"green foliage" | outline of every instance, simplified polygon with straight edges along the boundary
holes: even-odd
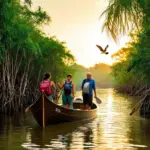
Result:
[[[106,29],[116,41],[118,37],[121,34],[128,33],[126,32],[136,27],[137,28],[139,29],[140,24],[141,26],[142,19],[141,19],[143,15],[142,10],[139,4],[138,0],[108,0],[109,2],[109,4],[107,8],[102,14],[101,16],[105,15],[106,17],[105,21],[103,25],[103,30]],[[138,17],[137,15],[138,13]]]
[[[41,29],[43,25],[49,24],[51,20],[47,13],[39,7],[35,12],[31,10],[31,0],[26,0],[24,4],[17,0],[2,0],[0,3],[0,65],[0,78],[2,79],[0,83],[0,87],[2,90],[0,97],[2,98],[1,102],[6,102],[0,106],[10,104],[8,108],[12,107],[14,108],[20,107],[21,103],[20,101],[26,101],[26,99],[35,100],[38,92],[40,80],[42,80],[44,72],[51,72],[53,80],[56,81],[62,80],[68,73],[73,73],[72,65],[74,64],[74,57],[67,48],[64,42],[59,41],[56,37],[48,37],[43,33]]]
[[[146,84],[150,84],[150,41],[149,43],[150,35],[150,1],[148,0],[111,0],[109,1],[109,5],[108,7],[104,13],[107,17],[105,22],[104,27],[107,28],[115,40],[117,39],[118,35],[122,34],[123,33],[127,33],[127,31],[131,26],[135,27],[139,26],[141,28],[134,28],[135,32],[131,34],[132,41],[125,47],[120,50],[115,54],[114,53],[113,58],[117,60],[118,62],[113,65],[112,68],[112,74],[115,80],[116,88],[123,91],[124,92],[131,92],[132,94],[141,88],[141,86],[145,85]]]
[[[66,48],[65,43],[61,42],[54,37],[48,37],[37,27],[39,27],[44,24],[46,24],[50,22],[50,17],[39,7],[34,13],[30,8],[31,2],[32,1],[26,1],[26,3],[22,5],[16,0],[10,0],[12,1],[5,0],[2,5],[0,9],[2,13],[1,12],[0,21],[1,19],[0,32],[1,42],[2,44],[0,48],[0,54],[1,60],[4,56],[3,53],[9,49],[11,49],[12,55],[14,58],[18,50],[20,56],[23,54],[25,60],[23,61],[28,61],[30,57],[34,63],[32,64],[38,68],[38,70],[35,67],[35,71],[36,70],[34,74],[38,73],[38,71],[42,66],[42,71],[51,71],[53,74],[55,71],[59,74],[62,70],[64,73],[68,66],[65,62],[67,60],[73,63],[74,62],[74,58],[68,49]],[[53,69],[57,67],[57,70]],[[55,73],[54,76],[58,76]],[[57,66],[54,65],[56,64]]]

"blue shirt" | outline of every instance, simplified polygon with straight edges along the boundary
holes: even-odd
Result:
[[[95,80],[91,79],[84,79],[82,83],[82,90],[84,87],[84,85],[87,81],[89,84],[89,95],[93,95],[93,90],[96,90]]]

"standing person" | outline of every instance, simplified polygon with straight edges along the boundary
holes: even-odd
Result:
[[[72,75],[68,74],[70,75],[67,75],[67,79],[64,81],[63,82],[61,86],[58,82],[58,86],[61,90],[63,87],[62,102],[64,107],[66,108],[70,108],[72,105],[74,97],[74,83],[72,81]]]
[[[51,74],[47,72],[46,74],[45,72],[44,79],[45,80],[41,81],[40,86],[40,91],[45,93],[50,101],[53,101],[52,94],[52,88],[55,88],[56,89],[54,82],[52,81],[51,81],[50,77],[51,79]]]
[[[95,81],[96,80],[92,79],[92,75],[89,71],[87,74],[87,78],[83,80],[82,85],[82,91],[83,99],[84,109],[90,110],[92,106],[93,102],[93,92],[94,90],[94,95],[96,98],[96,88]]]

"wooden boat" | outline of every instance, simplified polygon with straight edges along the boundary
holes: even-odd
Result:
[[[44,128],[47,125],[57,123],[65,122],[69,122],[85,120],[89,120],[95,118],[97,114],[97,107],[94,103],[91,110],[82,110],[80,109],[83,104],[83,103],[78,101],[74,101],[73,106],[74,109],[67,109],[50,101],[47,97],[46,95],[42,94],[38,100],[30,106],[30,109],[34,117],[40,126]]]

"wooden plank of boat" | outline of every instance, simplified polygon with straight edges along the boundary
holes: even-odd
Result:
[[[80,107],[83,104],[80,102],[74,102],[73,105],[74,109],[67,109],[50,101],[49,100],[43,93],[38,100],[30,106],[31,111],[34,117],[40,126],[44,128],[47,125],[57,123],[66,122],[70,122],[83,120],[87,120],[95,118],[97,114],[97,107],[94,103],[91,110],[81,110]]]

